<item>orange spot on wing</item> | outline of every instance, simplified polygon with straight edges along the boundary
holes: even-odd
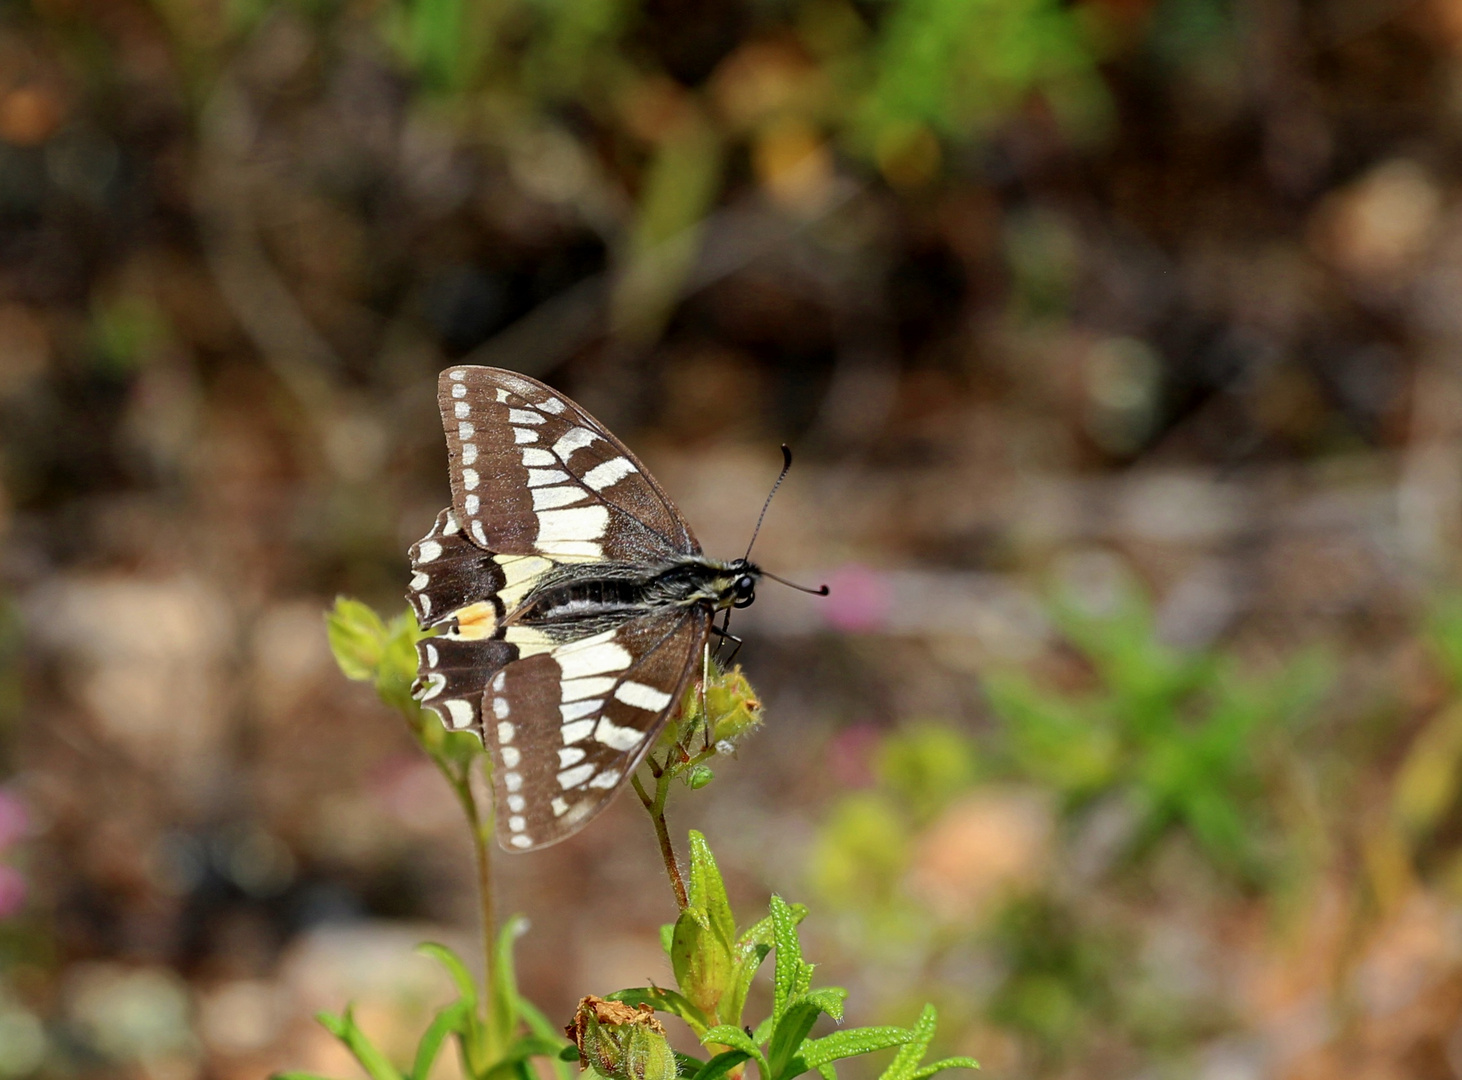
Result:
[[[490,601],[482,601],[460,609],[456,614],[458,626],[458,637],[471,640],[491,638],[497,629],[496,609]]]

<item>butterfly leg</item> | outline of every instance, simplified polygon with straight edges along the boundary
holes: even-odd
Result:
[[[744,640],[736,635],[730,634],[722,628],[713,626],[711,630],[719,638],[717,650],[727,641],[734,642],[734,647],[731,653],[723,663],[725,667],[733,663]]]
[[[707,697],[707,687],[711,656],[709,640],[703,644],[703,668],[700,689],[702,722],[704,726],[704,741],[703,748],[709,750],[711,746],[711,721],[708,710]]]

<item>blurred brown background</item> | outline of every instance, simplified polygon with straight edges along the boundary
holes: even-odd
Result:
[[[768,584],[738,626],[769,723],[707,789],[672,803],[672,828],[705,828],[748,919],[771,889],[809,903],[808,954],[851,988],[858,1022],[908,1022],[919,1000],[942,1003],[944,1049],[981,1056],[992,1077],[1462,1077],[1462,823],[1454,803],[1462,742],[1446,612],[1462,529],[1462,5],[1436,0],[0,0],[0,1077],[246,1078],[287,1066],[358,1075],[310,1014],[357,1000],[361,1024],[402,1055],[448,989],[413,943],[475,934],[470,855],[454,804],[395,716],[334,668],[321,615],[337,592],[400,611],[407,549],[448,499],[434,376],[459,360],[510,366],[560,386],[616,430],[657,473],[713,555],[740,554],[786,439],[799,459],[757,545],[768,569],[835,588],[825,603]],[[1084,709],[1107,677],[1051,607],[1061,597],[1099,615],[1118,595],[1147,611],[1148,657],[1210,657],[1258,679],[1314,647],[1328,665],[1299,725],[1199,755],[1238,810],[1179,811],[1121,860],[1144,779],[1071,786],[1000,748],[1022,721],[986,693],[987,678],[1017,672],[1090,731]],[[674,914],[647,822],[629,798],[550,853],[499,859],[503,909],[533,916],[519,953],[525,991],[563,1020],[579,996],[666,978],[655,929]],[[944,801],[880,834],[878,813],[911,729],[971,756]],[[1203,821],[1261,822],[1271,873],[1245,873],[1213,856]],[[1107,778],[1167,753],[1140,740],[1103,760]]]

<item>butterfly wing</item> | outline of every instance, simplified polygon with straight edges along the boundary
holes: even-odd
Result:
[[[688,525],[635,455],[585,411],[535,380],[499,369],[461,366],[443,371],[438,392],[448,444],[453,506],[440,514],[431,532],[410,550],[413,576],[409,599],[421,624],[437,634],[418,643],[418,698],[452,729],[475,730],[493,755],[498,839],[507,850],[528,851],[565,839],[603,809],[648,752],[693,674],[709,631],[711,613],[700,607],[650,610],[611,629],[569,641],[506,621],[537,583],[559,563],[608,561],[648,566],[701,551]]]
[[[677,707],[699,659],[711,619],[701,608],[649,613],[610,631],[540,652],[495,673],[482,700],[488,745],[493,752],[498,841],[506,850],[531,851],[566,838],[603,810],[652,747],[669,714]]]
[[[656,562],[672,554],[697,554],[701,551],[687,523],[634,454],[592,416],[542,383],[517,373],[477,365],[445,369],[440,378],[438,400],[447,437],[453,508],[465,533],[482,548],[499,553],[545,556],[554,560]]]
[[[465,539],[452,509],[440,512],[431,531],[408,551],[413,572],[408,598],[420,626],[437,630],[436,636],[417,642],[418,678],[414,691],[419,702],[436,712],[448,729],[482,731],[481,698],[488,680],[505,665],[518,658],[518,649],[496,634],[504,609],[504,593],[510,591],[508,575],[521,560],[505,559],[485,551]]]

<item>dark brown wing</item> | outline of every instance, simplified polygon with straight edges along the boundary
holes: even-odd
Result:
[[[498,841],[508,851],[528,851],[555,843],[576,832],[605,808],[652,747],[668,716],[676,709],[700,658],[710,623],[708,612],[694,608],[649,614],[605,633],[543,650],[497,672],[483,697],[482,713],[493,758]]]
[[[453,507],[465,533],[480,546],[493,552],[542,555],[557,560],[653,563],[673,554],[696,554],[701,550],[688,525],[634,454],[592,417],[561,394],[526,376],[495,368],[458,365],[441,373],[438,398],[447,438]]]
[[[438,516],[430,533],[408,550],[413,575],[407,597],[421,626],[437,630],[436,636],[417,642],[418,678],[413,691],[420,702],[437,713],[449,729],[481,731],[481,697],[488,682],[500,668],[518,658],[518,647],[502,639],[498,629],[506,604],[532,584],[518,573],[525,568],[540,572],[550,566],[547,560],[532,559],[537,566],[524,568],[522,558],[494,555],[465,540],[453,510],[445,509]]]

